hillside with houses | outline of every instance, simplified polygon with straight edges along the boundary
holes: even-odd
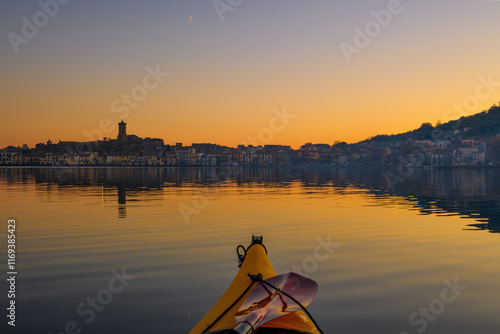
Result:
[[[19,166],[214,166],[277,166],[310,165],[367,166],[430,166],[437,167],[460,166],[500,166],[500,106],[493,106],[488,110],[477,114],[434,126],[426,122],[419,128],[409,132],[395,135],[379,135],[354,144],[337,142],[332,145],[328,144],[307,143],[296,149],[283,145],[248,146],[240,145],[234,148],[210,143],[194,143],[188,146],[178,143],[171,145],[158,138],[144,138],[126,134],[126,122],[119,123],[119,133],[116,139],[106,139],[88,142],[65,141],[40,143],[33,148],[27,146],[17,147],[10,146],[0,150],[0,165]]]

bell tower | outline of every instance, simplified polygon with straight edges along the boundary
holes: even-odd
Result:
[[[118,122],[119,128],[119,132],[118,134],[117,141],[127,141],[126,127],[126,123],[122,120],[119,124]]]

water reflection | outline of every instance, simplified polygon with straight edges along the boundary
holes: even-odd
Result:
[[[99,187],[103,197],[117,196],[118,210],[118,217],[127,218],[127,202],[134,201],[134,195],[141,192],[141,201],[150,201],[161,200],[161,192],[166,188],[172,188],[214,186],[284,188],[299,184],[304,192],[316,191],[325,193],[357,190],[373,195],[373,205],[401,205],[410,210],[418,210],[420,214],[454,215],[474,219],[474,223],[468,225],[468,229],[485,230],[495,233],[500,233],[500,170],[468,169],[415,169],[403,174],[406,176],[391,183],[386,170],[363,168],[340,168],[150,168],[0,168],[0,177],[6,184],[35,183],[41,191],[49,192],[54,191],[54,185],[60,189],[76,187]]]
[[[119,184],[118,187],[118,217],[121,218],[126,218],[126,188],[124,184]]]

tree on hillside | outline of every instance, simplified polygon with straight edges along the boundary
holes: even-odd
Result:
[[[434,127],[433,127],[431,123],[425,122],[427,123],[422,123],[421,128],[420,126],[419,130],[426,131],[430,130],[432,131]]]
[[[420,140],[432,139],[432,135],[434,130],[434,128],[431,123],[423,123],[420,128],[414,131],[415,138],[413,139]]]
[[[337,141],[333,144],[332,148],[335,148],[342,149],[346,148],[349,144],[348,144],[344,141]]]

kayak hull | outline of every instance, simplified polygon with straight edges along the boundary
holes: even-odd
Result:
[[[247,249],[245,258],[233,281],[219,300],[214,306],[188,334],[215,333],[220,333],[220,331],[231,329],[236,326],[235,314],[257,284],[253,282],[247,274],[257,275],[261,274],[264,280],[276,276],[276,274],[267,256],[267,252],[264,246],[260,243],[254,243]],[[288,334],[297,333],[303,333],[318,334],[320,333],[303,311],[297,311],[266,323],[257,333],[284,333]]]

